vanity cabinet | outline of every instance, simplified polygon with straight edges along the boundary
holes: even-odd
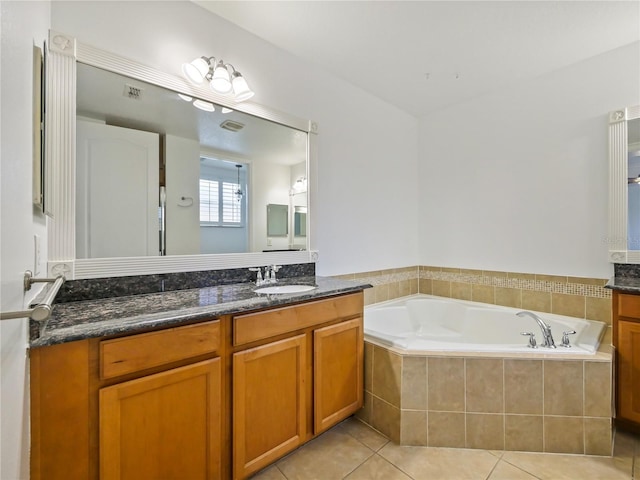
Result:
[[[616,424],[620,427],[640,432],[640,295],[627,294],[613,291],[613,341],[616,351],[616,380],[615,384],[616,402]]]
[[[296,306],[237,316],[233,319],[233,343],[237,350],[233,355],[233,479],[246,478],[357,411],[363,403],[363,301],[361,293],[313,302]]]
[[[31,478],[35,480],[146,479],[245,479],[360,409],[363,397],[363,293],[359,292],[269,309],[221,317],[200,323],[108,338],[93,338],[31,349],[30,354],[31,382]]]

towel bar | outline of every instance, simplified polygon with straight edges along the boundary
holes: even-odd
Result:
[[[29,291],[33,283],[54,283],[47,292],[42,302],[27,310],[8,312],[0,312],[0,320],[14,319],[28,317],[33,320],[41,322],[46,321],[50,316],[52,310],[51,305],[60,288],[65,280],[64,276],[60,275],[54,278],[33,278],[32,271],[26,270],[24,278],[24,290]]]

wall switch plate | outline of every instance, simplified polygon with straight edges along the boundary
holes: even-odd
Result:
[[[271,238],[267,238],[267,246],[272,246],[272,240]]]

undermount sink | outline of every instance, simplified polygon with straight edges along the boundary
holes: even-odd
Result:
[[[305,285],[282,285],[278,286],[261,287],[255,290],[255,293],[262,294],[286,294],[299,293],[309,291],[317,288],[317,286]]]

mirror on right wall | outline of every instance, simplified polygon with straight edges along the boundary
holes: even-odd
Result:
[[[609,229],[609,260],[614,263],[640,263],[640,105],[611,112],[609,116],[609,186],[610,206]]]

